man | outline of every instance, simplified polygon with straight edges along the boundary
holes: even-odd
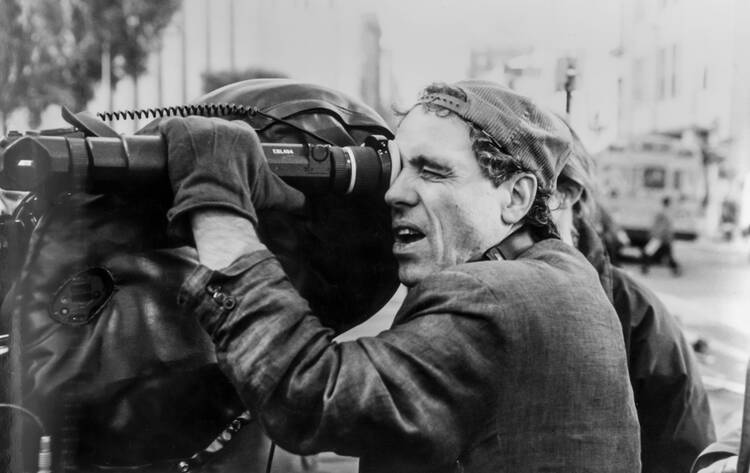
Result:
[[[174,206],[168,214],[173,231],[191,229],[202,265],[184,283],[178,296],[187,316],[196,317],[213,339],[220,364],[252,412],[260,417],[269,435],[286,449],[301,453],[330,450],[358,457],[363,472],[489,471],[632,472],[639,470],[638,428],[619,325],[592,268],[578,252],[554,238],[546,199],[570,150],[570,137],[562,122],[527,99],[490,82],[466,81],[450,86],[430,86],[402,120],[395,140],[402,158],[402,170],[384,197],[392,210],[393,252],[399,262],[399,278],[410,290],[391,328],[374,337],[337,344],[289,283],[277,261],[255,234],[256,208],[299,208],[304,199],[269,172],[252,129],[219,121],[193,118],[169,120],[160,128],[168,143],[170,177],[175,191]]]
[[[564,241],[579,248],[599,272],[601,284],[615,308],[620,319],[629,357],[629,369],[641,430],[642,472],[687,472],[694,459],[714,438],[714,429],[707,394],[702,383],[697,363],[677,321],[655,295],[622,270],[611,265],[601,240],[588,222],[589,216],[596,207],[593,197],[595,186],[594,161],[571,128],[574,141],[574,151],[558,179],[555,199],[559,204],[552,214]]]
[[[662,208],[656,215],[650,233],[650,240],[643,249],[642,264],[642,274],[648,273],[650,265],[655,262],[658,263],[666,259],[668,265],[675,276],[679,276],[681,272],[680,266],[674,258],[672,250],[672,243],[674,239],[674,232],[672,220],[670,213],[671,198],[665,196],[662,200]]]

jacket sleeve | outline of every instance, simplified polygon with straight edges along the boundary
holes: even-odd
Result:
[[[378,336],[335,344],[332,331],[322,326],[287,279],[276,259],[265,250],[242,257],[221,273],[200,266],[183,284],[178,300],[187,312],[195,314],[214,341],[220,365],[254,415],[259,415],[270,436],[283,448],[300,454],[327,450],[354,456],[384,455],[408,462],[451,464],[467,448],[476,430],[488,421],[476,406],[491,406],[496,398],[493,385],[499,377],[500,335],[487,318],[466,301],[495,297],[470,276],[453,272],[449,281],[437,277],[427,285],[437,290],[412,289],[407,299],[415,299],[410,314],[400,314],[401,322]]]
[[[631,326],[631,336],[629,354],[629,368],[641,430],[641,440],[643,472],[687,472],[696,457],[709,443],[715,440],[714,427],[707,396],[692,349],[687,342],[678,322],[668,311],[656,295],[620,270],[615,268],[614,304],[617,311],[630,314]]]

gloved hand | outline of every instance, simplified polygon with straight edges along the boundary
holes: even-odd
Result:
[[[160,124],[159,129],[167,144],[168,158],[168,171],[174,195],[173,206],[167,213],[170,234],[185,238],[188,234],[189,222],[184,217],[197,210],[209,208],[221,208],[230,210],[249,219],[253,225],[257,225],[256,209],[278,209],[292,211],[301,209],[304,205],[304,195],[286,184],[271,171],[267,163],[257,135],[250,125],[241,121],[228,121],[223,119],[190,116],[185,118],[169,118]]]

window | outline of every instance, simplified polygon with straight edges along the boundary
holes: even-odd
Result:
[[[644,79],[645,81],[644,72],[644,62],[645,62],[643,58],[639,58],[634,61],[633,68],[633,99],[638,102],[645,100],[644,85]]]
[[[657,73],[657,98],[661,100],[666,97],[666,48],[660,48],[657,53],[657,61],[656,65]]]
[[[644,187],[648,189],[662,189],[665,187],[666,175],[666,170],[662,167],[651,166],[644,168],[643,177]]]
[[[673,188],[676,190],[681,190],[682,188],[683,175],[683,171],[679,170],[674,170],[673,177]]]

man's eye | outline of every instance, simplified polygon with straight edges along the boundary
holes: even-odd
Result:
[[[420,173],[423,177],[430,179],[437,179],[445,177],[443,173],[437,170],[426,167],[422,167],[424,168],[421,168]]]

